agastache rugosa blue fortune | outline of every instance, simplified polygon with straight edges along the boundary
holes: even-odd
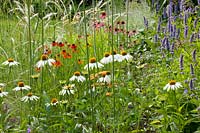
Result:
[[[190,73],[193,77],[194,75],[194,68],[192,64],[190,64]]]
[[[183,68],[183,55],[181,53],[179,61],[180,69],[182,72]]]
[[[192,53],[192,58],[193,62],[196,62],[196,49],[194,49]]]

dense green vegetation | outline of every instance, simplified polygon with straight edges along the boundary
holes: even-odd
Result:
[[[93,0],[89,3],[85,1],[61,0],[57,1],[53,0],[13,1],[1,1],[0,24],[0,105],[1,112],[0,115],[0,132],[56,133],[87,132],[108,133],[112,132],[127,133],[146,132],[150,133],[159,132],[163,133],[172,132],[196,133],[200,132],[200,102],[199,98],[200,94],[199,87],[199,51],[200,47],[199,18],[199,7],[200,1],[176,1],[172,0],[168,1],[143,1],[139,0],[125,1],[104,0],[100,1]]]

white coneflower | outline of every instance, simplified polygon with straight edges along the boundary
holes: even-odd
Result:
[[[8,59],[8,60],[2,63],[2,65],[8,65],[10,67],[15,65],[19,65],[20,63],[11,58]]]
[[[183,86],[180,84],[182,83],[178,82],[174,81],[176,80],[170,80],[169,82],[163,89],[168,91],[171,90],[175,90]]]
[[[133,60],[133,56],[132,56],[128,53],[125,51],[124,50],[121,54],[123,58],[124,59],[128,61],[132,61]]]
[[[32,88],[29,86],[24,84],[24,82],[18,82],[18,86],[13,89],[15,91],[26,90],[30,90]]]
[[[51,65],[52,67],[53,63],[57,62],[55,60],[50,58],[49,60],[48,55],[44,54],[41,56],[41,60],[36,63],[36,67],[39,68],[44,67],[47,63],[50,67]]]
[[[30,101],[36,101],[40,98],[34,95],[30,92],[31,93],[29,93],[25,96],[21,98],[21,101],[25,102]]]
[[[3,97],[8,95],[8,92],[4,92],[2,88],[0,88],[0,97]]]
[[[74,72],[74,75],[68,80],[73,81],[77,80],[78,82],[82,82],[86,80],[85,77],[84,77],[79,73],[81,72],[76,71],[78,72]]]
[[[54,106],[58,104],[59,102],[56,98],[52,98],[51,101],[52,102],[49,104]]]
[[[97,82],[101,82],[110,84],[111,82],[111,76],[109,71],[102,71],[104,72],[100,72],[101,76],[97,81]]]
[[[112,62],[112,60],[110,55],[107,51],[104,55],[104,57],[99,61],[103,64],[107,64]]]
[[[4,83],[0,83],[0,87],[5,87],[7,85]]]
[[[90,59],[89,64],[86,64],[84,68],[85,69],[87,70],[89,66],[89,70],[90,68],[91,70],[95,68],[100,68],[104,67],[104,65],[96,61],[96,57],[95,59],[94,57]]]
[[[112,63],[114,58],[114,61],[121,62],[124,60],[123,56],[119,54],[118,55],[116,51],[113,51],[111,55],[109,56],[111,59],[111,61]]]
[[[68,95],[73,94],[74,94],[75,90],[74,91],[75,85],[76,84],[68,84],[70,85],[66,85],[61,88],[63,88],[59,93],[59,95],[63,95],[64,96],[67,92]]]

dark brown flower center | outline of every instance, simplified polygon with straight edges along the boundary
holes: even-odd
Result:
[[[51,103],[55,103],[59,101],[55,98],[52,98]]]
[[[29,97],[31,97],[33,94],[31,92],[26,95]]]
[[[104,55],[104,57],[108,57],[110,55],[107,51]]]
[[[9,57],[8,62],[14,62],[14,59],[10,58]]]
[[[18,82],[18,86],[20,87],[24,87],[24,82]]]
[[[170,81],[169,82],[170,85],[175,85],[176,83],[176,81],[174,80],[172,80]]]
[[[124,56],[127,55],[127,52],[123,51],[121,54]]]
[[[76,76],[80,76],[80,72],[76,71],[78,72],[74,72],[75,77]]]
[[[94,57],[90,59],[90,63],[95,63],[96,61],[96,57],[95,59]]]
[[[112,55],[116,55],[117,53],[118,52],[114,51],[113,50]]]
[[[44,54],[41,56],[41,60],[45,61],[46,60],[48,59],[48,55]]]

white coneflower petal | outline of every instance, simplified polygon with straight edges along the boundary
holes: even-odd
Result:
[[[43,67],[47,64],[50,66],[52,66],[54,62],[55,64],[56,60],[49,58],[48,59],[48,55],[44,54],[41,56],[41,60],[36,63],[36,67],[39,68]]]
[[[0,83],[0,87],[5,87],[7,85],[4,83]]]
[[[75,91],[74,90],[75,84],[71,84],[61,87],[63,88],[59,93],[59,95],[62,95],[69,94],[67,95],[74,94]]]
[[[102,71],[104,72],[100,72],[101,76],[97,81],[98,82],[102,82],[110,84],[111,82],[111,76],[109,71]]]
[[[32,88],[30,86],[26,85],[22,82],[18,82],[18,86],[13,89],[15,91],[26,90],[30,90]]]
[[[103,64],[107,64],[112,62],[112,60],[110,55],[107,51],[104,55],[104,57],[99,61]]]
[[[96,58],[92,57],[94,58],[91,58],[89,64],[86,64],[84,67],[84,69],[88,69],[88,66],[90,70],[91,68],[91,70],[95,68],[100,68],[104,67],[104,65],[96,61]]]
[[[121,62],[124,60],[123,56],[119,54],[117,54],[114,50],[110,56],[109,56],[111,60],[112,63],[114,58],[114,61]]]
[[[85,77],[84,77],[79,73],[81,72],[75,72],[73,76],[68,80],[73,81],[77,80],[78,82],[82,82],[86,80]]]
[[[170,80],[168,84],[167,83],[163,89],[168,91],[173,90],[175,90],[183,86],[181,84],[180,82],[176,82],[175,80]]]
[[[128,53],[124,51],[121,53],[121,54],[123,58],[124,59],[128,61],[132,61],[133,60],[133,56],[132,56]]]
[[[0,88],[0,97],[3,97],[8,95],[8,92],[4,92],[2,88]]]
[[[20,63],[11,58],[8,59],[8,60],[2,63],[2,65],[8,65],[10,67],[15,65],[19,65]]]

